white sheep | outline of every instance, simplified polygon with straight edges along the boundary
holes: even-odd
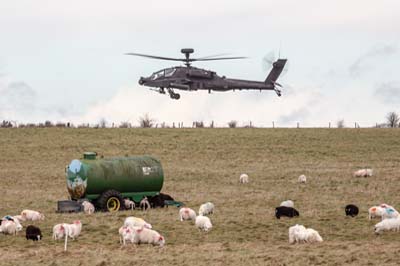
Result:
[[[384,213],[382,215],[382,219],[395,218],[399,217],[399,212],[392,207],[391,206],[389,207],[384,208]]]
[[[193,209],[185,207],[182,207],[179,211],[179,213],[180,221],[189,220],[195,220],[196,218],[196,213]]]
[[[241,174],[239,178],[239,182],[243,184],[247,183],[249,182],[249,178],[247,174]]]
[[[142,227],[143,228],[133,227],[134,233],[134,240],[133,240],[135,244],[147,244],[158,245],[161,247],[163,247],[165,243],[165,238],[160,234],[157,231],[150,229]]]
[[[135,229],[141,229],[138,227],[123,226],[119,228],[120,242],[120,244],[126,245],[126,241],[131,241],[129,242],[134,243],[135,241]]]
[[[37,211],[31,210],[24,210],[21,212],[21,216],[22,216],[24,221],[33,221],[44,220],[44,215]]]
[[[366,169],[360,169],[356,171],[353,173],[354,177],[371,177],[373,174],[373,170],[368,168]]]
[[[129,217],[127,217],[124,222],[124,226],[137,227],[144,227],[150,229],[152,228],[152,225],[148,223],[144,220],[143,219],[131,216]]]
[[[306,176],[302,174],[302,176],[301,174],[298,178],[298,182],[301,183],[306,183],[307,177]]]
[[[287,200],[282,202],[281,202],[280,206],[289,207],[294,208],[294,202],[291,200]]]
[[[16,227],[16,231],[18,232],[22,230],[23,228],[23,227],[20,222],[20,219],[18,218],[22,218],[22,217],[18,215],[19,216],[13,216],[7,215],[0,219],[3,221],[9,220],[14,221]]]
[[[63,226],[63,224],[58,224],[53,227],[53,239],[56,240],[62,239],[65,235],[65,230]]]
[[[213,214],[214,210],[214,204],[210,202],[208,202],[203,204],[202,204],[199,209],[199,215],[205,216],[203,215]]]
[[[88,201],[83,201],[82,204],[84,213],[89,214],[90,214],[94,213],[95,209],[94,205]]]
[[[392,218],[390,219],[385,219],[378,223],[374,226],[374,231],[377,235],[378,234],[383,231],[392,231],[390,230],[399,231],[400,229],[400,218]]]
[[[384,214],[385,216],[386,210],[386,209],[391,207],[391,206],[384,204],[380,205],[382,206],[373,206],[369,208],[368,213],[368,217],[371,221],[372,218],[378,217],[383,219]]]
[[[207,232],[212,229],[212,224],[210,218],[206,216],[205,216],[200,215],[196,217],[195,222],[195,226],[199,229],[204,231]]]
[[[136,208],[135,202],[131,200],[127,199],[124,199],[124,203],[125,209],[130,209],[132,210]]]
[[[14,221],[10,220],[3,220],[1,223],[0,228],[0,232],[4,234],[16,235],[17,233],[16,223]]]
[[[301,242],[300,236],[301,232],[306,230],[306,229],[303,225],[299,225],[297,224],[289,228],[289,242],[290,244],[299,243]]]
[[[294,243],[310,243],[323,242],[322,238],[317,231],[311,228],[305,228],[304,226],[296,224],[296,225],[289,228],[289,243],[293,244]]]

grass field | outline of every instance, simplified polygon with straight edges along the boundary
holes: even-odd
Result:
[[[0,216],[19,214],[22,209],[34,209],[45,213],[46,220],[38,223],[44,235],[43,241],[36,243],[26,241],[22,231],[17,237],[0,235],[0,265],[29,265],[57,265],[345,265],[399,265],[400,233],[385,233],[379,236],[374,235],[373,226],[379,220],[369,221],[366,216],[369,206],[385,202],[400,208],[399,178],[400,146],[400,130],[392,129],[167,129],[49,129],[0,129],[0,191],[1,195]],[[182,223],[178,221],[178,208],[156,209],[144,214],[140,211],[122,211],[118,213],[96,213],[90,216],[82,214],[55,214],[57,201],[68,198],[64,169],[72,159],[79,158],[84,151],[96,151],[106,157],[147,154],[159,158],[163,165],[165,176],[163,191],[197,211],[200,204],[211,200],[217,208],[211,217],[214,227],[210,233],[199,233],[190,222]],[[145,218],[167,239],[164,249],[145,245],[120,247],[118,231],[125,217],[131,215]],[[68,252],[63,252],[63,243],[51,240],[51,231],[54,224],[69,221],[81,219],[83,226],[81,237],[70,243]],[[324,239],[324,243],[311,245],[288,245],[288,227],[297,223],[317,229]],[[286,199],[292,199],[300,213],[298,218],[276,220],[273,209]],[[360,207],[360,215],[355,218],[345,218],[344,205],[354,203]],[[367,178],[352,178],[353,171],[365,167],[374,168],[374,176]],[[250,184],[240,185],[238,181],[240,173],[248,173]],[[306,185],[297,184],[297,177],[304,173],[308,178]]]

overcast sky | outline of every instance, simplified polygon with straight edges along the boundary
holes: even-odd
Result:
[[[237,120],[239,125],[251,122],[257,126],[271,126],[272,120],[278,126],[295,126],[297,122],[304,126],[326,126],[341,119],[349,126],[357,122],[362,126],[371,126],[378,122],[384,122],[386,113],[390,111],[400,112],[400,0],[367,1],[355,0],[320,1],[314,0],[251,1],[173,0],[167,1],[33,0],[0,0],[0,120],[12,120],[20,122],[38,122],[43,120],[97,123],[101,119],[117,123],[128,121],[137,125],[139,117],[147,113],[161,123],[183,122],[188,126],[194,121],[214,122],[219,126],[225,126],[229,120]],[[193,47],[197,57],[223,53],[235,56],[248,56],[249,59],[196,63],[196,66],[214,70],[220,75],[243,79],[264,80],[268,72],[262,64],[262,58],[272,51],[290,60],[289,69],[279,81],[285,86],[281,98],[271,91],[213,92],[180,92],[182,98],[177,101],[138,85],[138,79],[175,63],[128,56],[123,53],[134,52],[174,57],[179,56],[181,47]]]

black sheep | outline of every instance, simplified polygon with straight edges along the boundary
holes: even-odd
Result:
[[[37,241],[42,239],[42,234],[40,228],[37,227],[32,225],[28,225],[26,229],[26,239],[28,240],[30,239],[34,241]]]
[[[346,206],[345,209],[346,216],[350,216],[353,217],[357,216],[359,212],[359,208],[356,205],[350,204]]]
[[[280,206],[275,209],[275,215],[277,219],[280,219],[281,216],[292,217],[299,216],[299,212],[295,209],[291,207]]]

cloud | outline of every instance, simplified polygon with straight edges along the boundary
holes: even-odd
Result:
[[[0,81],[0,117],[3,119],[13,118],[27,116],[31,115],[35,110],[36,93],[29,85],[24,82],[19,81],[15,82]]]
[[[389,82],[387,83],[383,83],[377,86],[374,92],[374,96],[376,97],[381,101],[386,104],[393,104],[397,105],[400,101],[400,83],[398,82]]]
[[[369,63],[374,63],[378,58],[390,56],[396,53],[397,53],[397,47],[393,45],[384,45],[382,46],[376,46],[371,49],[367,52],[361,55],[356,61],[351,64],[349,68],[349,72],[351,77],[355,78],[360,76],[369,69]]]

